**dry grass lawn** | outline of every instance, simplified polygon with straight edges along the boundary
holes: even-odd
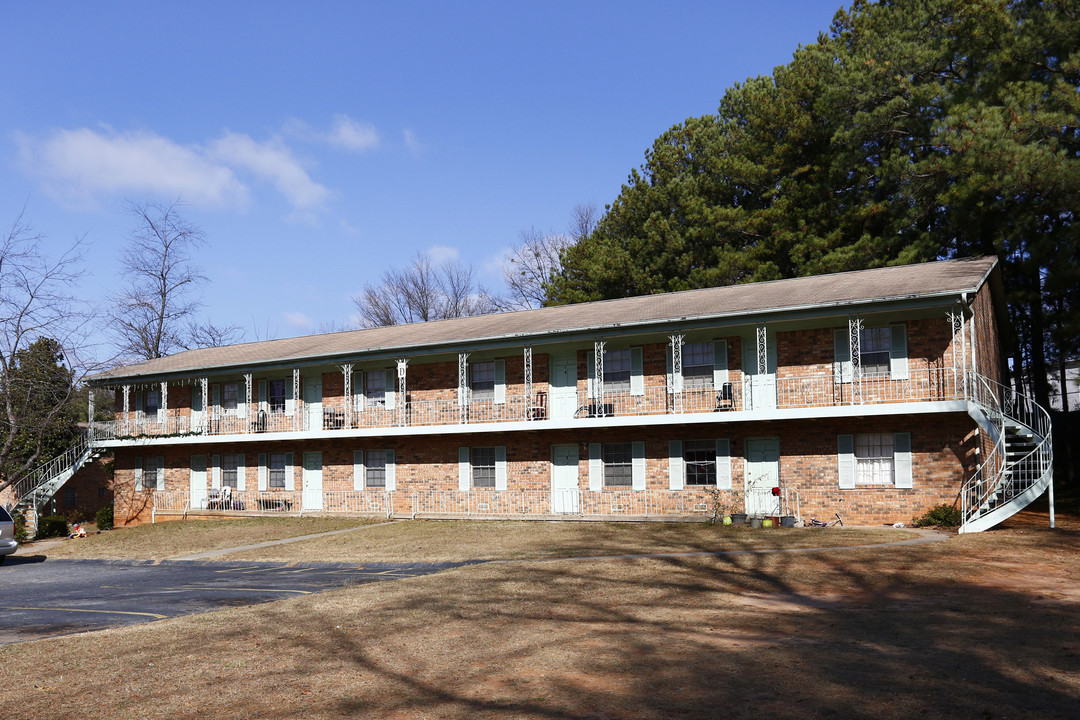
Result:
[[[51,558],[147,559],[160,560],[213,550],[247,545],[269,540],[293,537],[359,526],[378,521],[355,518],[244,518],[232,520],[208,520],[174,521],[120,528],[79,539],[68,540],[42,548],[39,553]],[[36,553],[34,545],[28,545],[20,554]]]
[[[713,557],[531,561],[471,566],[432,576],[377,584],[145,625],[0,648],[0,665],[6,669],[0,704],[23,718],[129,717],[320,718],[704,718],[725,717],[1036,718],[1075,717],[1080,688],[1080,522],[1061,519],[1056,533],[1024,517],[1003,529],[928,545],[805,553],[741,554]],[[693,530],[685,546],[707,543]],[[802,542],[798,533],[783,534],[784,541]]]

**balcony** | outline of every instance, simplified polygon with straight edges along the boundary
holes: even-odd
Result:
[[[956,400],[965,398],[962,379],[949,369],[912,370],[908,378],[895,380],[887,375],[865,376],[858,382],[843,381],[833,374],[762,376],[751,377],[735,373],[733,380],[718,387],[688,387],[675,394],[662,384],[646,385],[640,393],[608,390],[595,396],[578,389],[572,409],[559,419],[549,415],[548,392],[537,392],[531,397],[508,395],[502,403],[487,399],[462,404],[456,399],[415,399],[410,395],[405,402],[390,406],[380,403],[349,409],[328,403],[300,406],[296,413],[258,411],[243,413],[219,408],[204,415],[174,408],[150,418],[132,416],[112,423],[94,423],[92,439],[96,441],[158,437],[245,435],[268,433],[316,432],[329,434],[356,429],[480,425],[496,423],[559,421],[686,414],[738,413],[762,410],[780,410]]]

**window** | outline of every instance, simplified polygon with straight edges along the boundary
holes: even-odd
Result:
[[[224,454],[222,457],[222,477],[221,481],[223,487],[238,488],[238,475],[237,471],[238,465],[238,458],[236,454]]]
[[[865,328],[860,331],[860,361],[863,375],[889,375],[890,365],[891,328],[884,327],[882,328]]]
[[[143,460],[143,467],[142,480],[144,489],[148,489],[155,490],[160,488],[159,481],[160,469],[158,466],[156,457],[145,457]]]
[[[860,434],[855,436],[856,484],[880,485],[894,483],[894,434]]]
[[[286,379],[272,379],[267,382],[269,411],[272,413],[284,413],[286,408],[285,398],[286,384]]]
[[[371,488],[385,488],[386,484],[386,451],[380,450],[370,450],[365,453],[364,478],[365,486]]]
[[[160,407],[160,390],[149,390],[145,392],[144,411],[147,414],[154,414],[156,415]]]
[[[684,344],[682,350],[682,365],[683,385],[688,388],[701,387],[709,388],[713,387],[714,356],[714,344],[710,342]]]
[[[226,410],[236,410],[238,403],[238,383],[226,383],[222,385],[222,408]]]
[[[631,368],[631,353],[630,349],[604,351],[604,392],[630,392]]]
[[[370,371],[365,373],[364,380],[365,405],[368,407],[385,407],[385,387],[386,373],[383,371]]]
[[[98,497],[101,498],[106,498],[107,496],[107,492],[108,492],[106,487],[100,487],[96,490],[98,490]]]
[[[496,488],[496,453],[494,447],[478,447],[471,449],[470,459],[472,487],[477,488]]]
[[[716,485],[717,480],[716,469],[716,440],[691,440],[684,443],[685,483],[689,485]]]
[[[270,453],[269,458],[268,489],[284,489],[286,486],[286,453]]]
[[[482,400],[491,400],[494,398],[495,382],[495,364],[492,360],[491,362],[479,362],[470,364],[469,368],[470,374],[470,388],[473,399]]]
[[[63,506],[66,508],[74,508],[77,504],[77,497],[76,490],[72,488],[65,488],[63,495]]]
[[[632,463],[632,443],[627,442],[623,443],[604,443],[602,452],[604,475],[604,485],[611,487],[629,487],[633,486]]]

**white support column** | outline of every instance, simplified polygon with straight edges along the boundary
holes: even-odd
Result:
[[[248,422],[243,426],[243,431],[247,432],[254,427],[258,428],[257,421],[258,421],[257,412],[252,408],[253,382],[253,377],[252,373],[244,373],[245,386],[244,411]]]
[[[300,368],[294,368],[292,376],[293,395],[293,430],[298,431],[302,429],[301,420],[300,373]]]
[[[463,424],[467,424],[469,420],[469,403],[470,399],[469,395],[470,389],[468,383],[468,353],[459,353],[458,358],[458,394],[459,416],[459,423]]]
[[[130,421],[129,417],[130,407],[130,385],[126,383],[123,387],[123,403],[122,401],[124,420],[124,435],[130,435]]]
[[[398,416],[398,425],[403,426],[407,425],[408,411],[407,405],[406,382],[406,377],[409,358],[399,358],[397,361],[397,369],[398,385],[397,396],[395,405]]]
[[[354,365],[350,364],[342,364],[339,367],[343,375],[344,392],[344,405],[345,409],[344,416],[345,428],[352,429],[352,412],[353,408],[352,395],[352,378]]]
[[[969,391],[968,370],[974,369],[968,362],[968,329],[967,331],[968,321],[961,307],[961,340],[963,363],[964,370],[963,375],[963,386],[965,399],[968,395]]]
[[[94,418],[95,414],[95,396],[93,388],[88,388],[88,418],[89,436],[90,440],[94,440],[95,420]]]
[[[862,325],[861,316],[857,315],[849,315],[849,338],[850,356],[852,368],[852,404],[863,404],[863,390],[862,383],[863,375],[861,367],[861,335]]]
[[[682,413],[684,409],[683,396],[683,359],[682,348],[685,340],[683,335],[670,335],[670,341],[672,362],[671,367],[671,385],[667,391],[672,394],[674,412]]]
[[[533,394],[532,386],[533,384],[533,359],[531,346],[527,346],[523,348],[523,377],[525,400],[525,406],[526,420],[532,420]]]
[[[951,333],[953,387],[952,392],[956,392],[962,388],[964,384],[963,375],[964,371],[961,350],[963,343],[962,337],[963,317],[962,312],[953,312],[946,313],[950,323]]]
[[[203,411],[201,417],[202,429],[203,433],[206,434],[210,425],[210,408],[209,385],[208,378],[204,377],[200,379]]]
[[[604,364],[605,342],[597,339],[594,343],[594,400],[596,404],[596,416],[601,417],[605,417],[604,394]]]

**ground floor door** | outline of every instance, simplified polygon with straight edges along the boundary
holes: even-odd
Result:
[[[205,509],[206,505],[208,490],[207,485],[207,455],[192,455],[190,462],[190,494],[189,503],[190,507],[200,509]]]
[[[304,510],[323,510],[322,478],[322,467],[321,452],[304,452],[303,457],[302,494],[302,506]]]
[[[578,446],[574,444],[552,445],[551,481],[552,485],[552,506],[551,511],[556,514],[570,514],[580,512],[580,491],[578,471]]]
[[[780,486],[779,469],[779,438],[752,438],[745,441],[745,473],[746,513],[751,516],[774,516],[780,514],[780,498],[771,491]]]
[[[572,352],[562,354],[552,354],[551,359],[551,382],[550,393],[551,418],[556,419],[566,419],[573,418],[577,407],[577,370],[576,355]]]

